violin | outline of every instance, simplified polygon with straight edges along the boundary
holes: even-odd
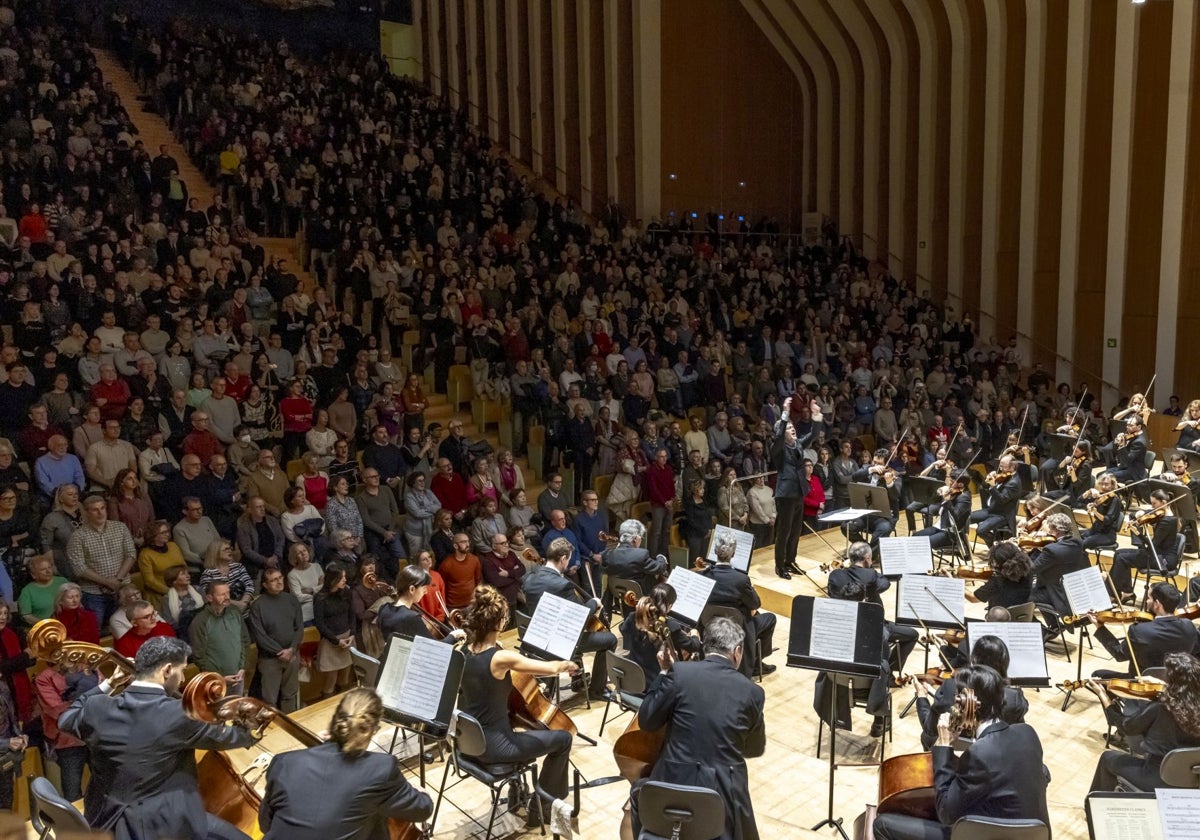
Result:
[[[1014,538],[1018,547],[1025,550],[1041,548],[1052,543],[1056,542],[1056,537],[1048,533],[1042,532],[1034,532]]]
[[[184,712],[189,718],[206,723],[216,724],[230,721],[261,735],[272,722],[277,724],[304,747],[317,746],[323,742],[318,736],[283,712],[256,698],[226,695],[227,683],[220,675],[206,671],[194,677],[184,686],[182,698]],[[228,754],[222,751],[208,751],[196,766],[201,796],[207,811],[248,833],[257,830],[261,795],[234,766]],[[388,824],[390,840],[420,840],[424,832],[414,823],[391,819]]]
[[[902,675],[896,680],[899,685],[907,685],[914,681],[918,681],[933,685],[941,685],[944,681],[953,677],[954,672],[950,670],[933,667],[922,673],[907,675]]]
[[[1166,516],[1168,509],[1166,505],[1140,513],[1136,515],[1133,520],[1133,525],[1139,527],[1143,527],[1148,524],[1156,522]]]
[[[1066,626],[1093,621],[1098,625],[1111,624],[1127,624],[1140,623],[1154,620],[1155,616],[1149,612],[1130,609],[1110,609],[1097,611],[1094,616],[1092,614],[1063,616],[1060,620]]]
[[[597,536],[600,541],[608,543],[616,544],[620,542],[619,537],[613,536],[606,533],[606,532],[602,530],[598,532]]]
[[[840,560],[833,560],[829,562],[820,564],[818,568],[823,572],[827,573],[833,570],[843,568],[844,562]]]
[[[988,485],[993,487],[1006,482],[1015,474],[1015,471],[993,471],[986,476],[985,481]]]
[[[960,566],[955,569],[954,576],[959,579],[985,581],[990,579],[993,573],[992,568],[975,568],[967,566]]]
[[[1200,424],[1200,418],[1196,419],[1185,419],[1176,425],[1174,429],[1176,431],[1181,431],[1188,427],[1195,427]]]
[[[1145,677],[1135,677],[1133,678],[1114,678],[1106,680],[1097,680],[1099,684],[1104,685],[1111,694],[1129,699],[1142,700],[1156,700],[1165,688],[1166,684],[1156,679]],[[1086,687],[1087,680],[1077,680],[1060,683],[1055,686],[1064,691],[1075,691]]]
[[[1176,610],[1173,615],[1190,620],[1200,619],[1200,602],[1183,606]]]

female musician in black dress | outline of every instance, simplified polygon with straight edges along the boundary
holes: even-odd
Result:
[[[396,634],[411,637],[422,636],[428,638],[434,638],[423,617],[414,607],[426,594],[432,582],[431,574],[419,565],[410,565],[401,570],[396,581],[396,601],[379,609],[377,624],[385,640]],[[456,629],[444,636],[443,640],[452,643],[462,640],[465,635],[463,631]]]
[[[1200,661],[1190,654],[1175,653],[1165,656],[1166,686],[1155,701],[1122,700],[1111,695],[1102,683],[1092,680],[1087,681],[1087,687],[1097,694],[1103,706],[1107,720],[1126,736],[1140,736],[1140,756],[1134,756],[1123,750],[1107,750],[1101,754],[1090,789],[1094,791],[1116,791],[1118,774],[1144,791],[1165,786],[1160,776],[1159,767],[1165,755],[1175,748],[1200,746]]]
[[[573,737],[570,732],[559,730],[542,730],[514,732],[509,717],[509,697],[513,690],[512,673],[541,677],[551,677],[564,673],[575,674],[579,668],[574,662],[534,660],[499,646],[498,637],[509,621],[509,606],[507,601],[494,587],[483,585],[475,588],[472,605],[466,610],[465,623],[469,655],[466,662],[461,688],[460,710],[478,720],[486,737],[487,750],[479,759],[485,763],[512,763],[528,761],[539,756],[545,756],[538,780],[538,790],[545,797],[562,801],[567,796],[570,751]],[[529,825],[538,825],[538,812],[530,812]]]
[[[986,603],[989,609],[996,607],[1011,607],[1029,602],[1032,585],[1032,561],[1028,554],[1013,542],[1005,541],[996,544],[990,552],[989,557],[992,572],[988,580],[973,592],[967,591],[964,596],[973,603]]]
[[[697,638],[687,633],[682,624],[668,615],[678,596],[673,586],[664,582],[656,585],[649,594],[639,599],[635,611],[626,616],[620,626],[622,640],[629,658],[641,666],[648,680],[661,670],[657,657],[661,643],[656,628],[659,617],[665,617],[676,652],[696,655],[702,651],[702,642]]]

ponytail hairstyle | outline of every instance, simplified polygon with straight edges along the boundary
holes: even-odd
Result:
[[[502,630],[507,626],[509,619],[509,606],[507,601],[494,587],[485,584],[479,586],[474,590],[472,604],[466,609],[463,626],[469,644],[474,645],[492,633]]]
[[[354,688],[347,692],[340,702],[331,720],[330,729],[332,740],[337,743],[342,753],[355,757],[364,753],[370,745],[372,738],[379,728],[383,712],[382,701],[374,690],[366,688]]]
[[[637,628],[643,632],[654,636],[656,621],[660,617],[666,617],[677,598],[677,594],[673,586],[668,583],[664,582],[656,585],[649,594],[642,597],[636,605],[635,618]]]

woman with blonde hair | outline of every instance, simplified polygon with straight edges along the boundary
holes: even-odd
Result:
[[[311,748],[276,754],[267,770],[265,791],[258,821],[266,840],[324,840],[333,837],[352,837],[361,840],[387,840],[389,819],[411,822],[423,821],[433,813],[433,803],[429,795],[408,785],[393,756],[368,749],[381,724],[384,706],[373,689],[355,688],[343,695],[329,726],[330,740]]]
[[[254,582],[243,564],[234,560],[232,544],[228,540],[220,539],[210,543],[204,554],[204,570],[200,579],[198,588],[202,591],[212,582],[224,582],[229,584],[231,604],[244,613],[255,593]]]

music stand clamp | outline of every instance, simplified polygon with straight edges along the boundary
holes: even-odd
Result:
[[[844,840],[850,840],[843,826],[843,818],[834,816],[834,786],[836,767],[836,734],[838,726],[837,704],[839,689],[843,686],[849,691],[852,677],[883,678],[882,660],[884,613],[882,606],[864,602],[856,603],[853,661],[838,660],[811,655],[814,624],[814,597],[801,595],[793,599],[791,630],[786,664],[790,667],[802,668],[825,673],[831,681],[828,719],[830,732],[827,816],[809,830],[816,831],[827,826],[834,828]]]

